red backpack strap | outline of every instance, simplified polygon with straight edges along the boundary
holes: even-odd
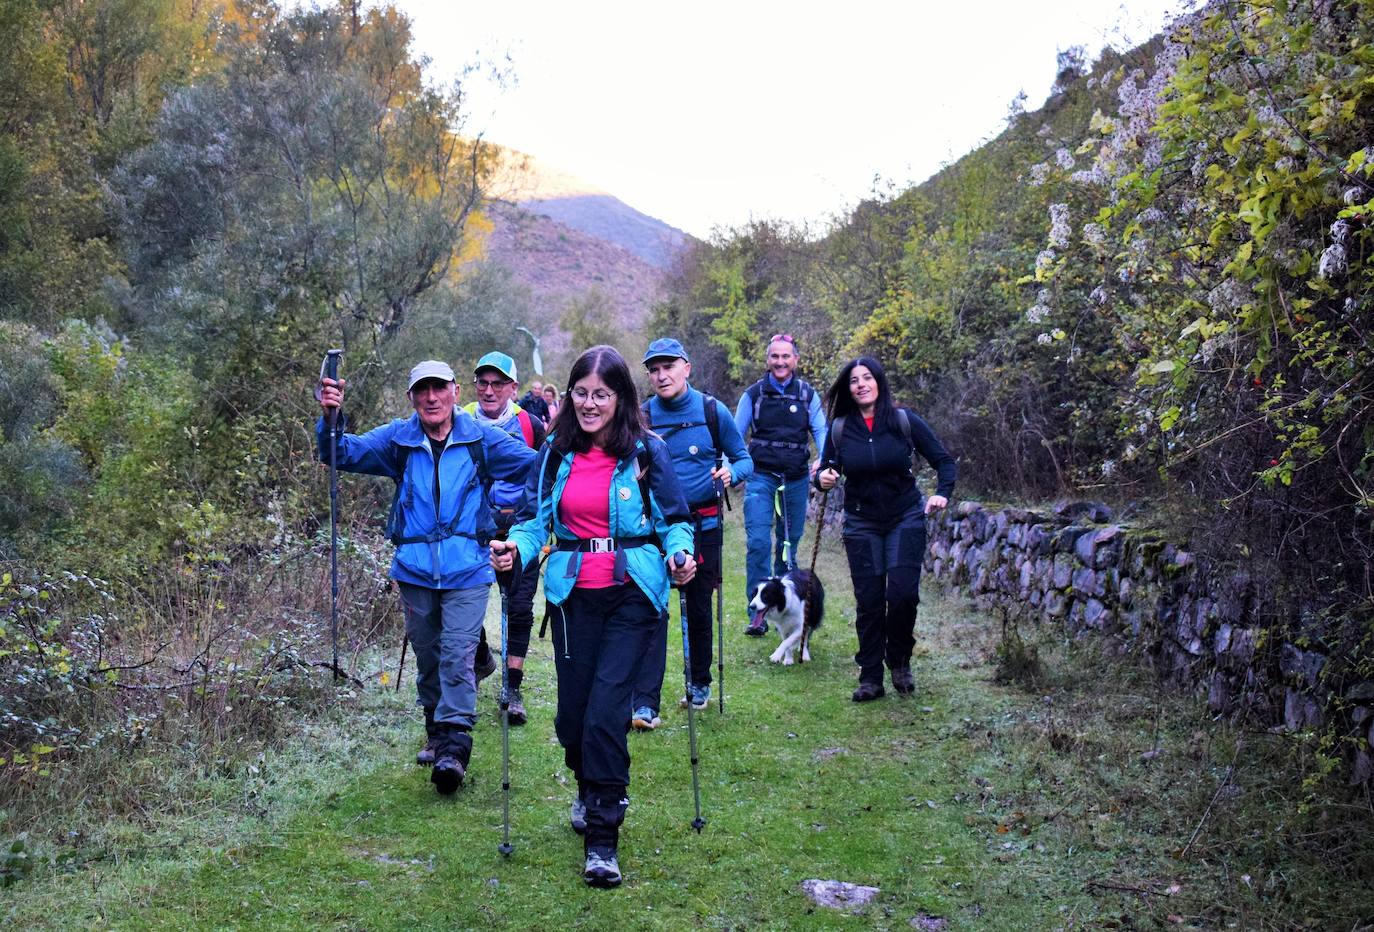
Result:
[[[535,434],[533,425],[531,421],[531,415],[521,407],[517,412],[517,417],[525,444],[531,448],[535,448]]]

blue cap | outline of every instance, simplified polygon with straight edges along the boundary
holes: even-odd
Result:
[[[656,358],[679,358],[690,361],[687,353],[678,339],[668,338],[659,338],[650,344],[643,357],[643,363],[647,365],[650,360]]]
[[[514,382],[517,380],[515,363],[511,356],[497,351],[492,351],[480,358],[474,370],[474,376],[484,369],[494,369]]]

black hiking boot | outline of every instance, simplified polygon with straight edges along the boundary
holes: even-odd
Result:
[[[449,754],[443,754],[435,761],[431,774],[431,781],[440,795],[452,795],[462,783],[465,776],[465,768],[458,758]]]
[[[885,690],[881,683],[860,682],[859,687],[853,691],[852,698],[853,702],[865,702],[875,700],[885,695]]]
[[[890,675],[892,684],[897,693],[903,695],[909,695],[915,692],[915,681],[910,665],[891,668]]]

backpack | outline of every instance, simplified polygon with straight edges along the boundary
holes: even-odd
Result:
[[[707,428],[711,438],[712,446],[719,458],[723,453],[720,443],[719,412],[716,399],[708,393],[702,392],[703,400],[704,424]],[[646,399],[641,406],[642,410],[652,429],[683,429],[693,427],[702,426],[702,423],[690,422],[653,425],[650,413],[650,402]]]
[[[649,476],[652,463],[652,455],[644,444],[635,454],[636,468],[636,477],[640,492],[645,519],[652,530],[653,523],[650,502],[650,493]],[[552,460],[555,477],[565,455],[551,444],[552,434],[547,436],[543,445],[543,454],[540,460],[539,496],[542,499],[547,483],[551,484],[546,472],[548,463]]]
[[[833,418],[828,428],[827,436],[832,438],[831,445],[834,455],[832,466],[838,472],[841,466],[841,447],[839,443],[848,415],[840,415]],[[917,458],[917,453],[912,436],[912,431],[907,409],[894,409],[897,413],[901,432],[912,455],[912,472],[913,476],[917,475],[919,468]]]
[[[751,385],[746,391],[753,403],[753,418],[755,422],[759,419],[761,407],[763,379]],[[804,407],[809,407],[811,399],[815,392],[814,388],[804,380],[798,378],[798,397]]]
[[[401,524],[401,497],[405,474],[409,458],[415,447],[399,446],[398,451],[398,475],[394,497],[386,525],[386,533],[389,540],[395,545],[429,540],[429,535],[409,536],[403,534]],[[479,435],[476,440],[463,443],[474,465],[478,482],[490,513],[489,493],[492,480],[487,470],[484,446]],[[469,536],[447,527],[445,536]],[[463,515],[459,511],[453,520],[460,520]],[[475,539],[482,540],[481,529]]]

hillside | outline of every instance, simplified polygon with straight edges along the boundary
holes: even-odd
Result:
[[[517,205],[533,213],[542,214],[574,230],[622,247],[659,269],[666,269],[687,242],[689,236],[681,230],[635,209],[613,195],[525,153],[503,148],[498,170],[491,184],[492,196]]]
[[[665,272],[617,243],[588,234],[544,216],[509,204],[493,203],[486,212],[495,225],[486,242],[486,260],[507,267],[516,283],[529,289],[534,306],[549,323],[541,341],[550,357],[570,350],[568,335],[556,325],[569,304],[600,292],[622,331],[629,333],[641,331],[653,303],[659,296]]]

